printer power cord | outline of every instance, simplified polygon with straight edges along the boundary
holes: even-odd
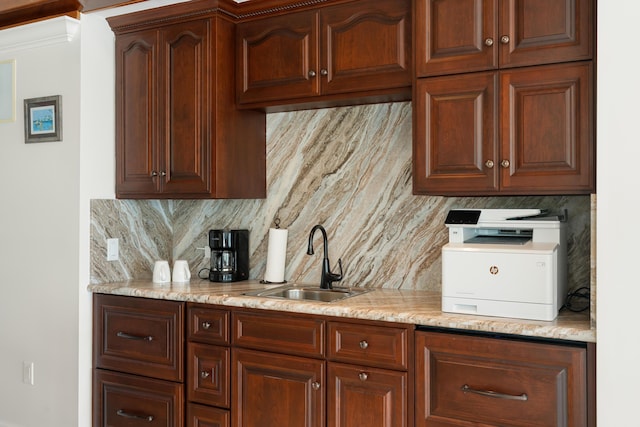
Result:
[[[560,309],[566,309],[573,312],[582,312],[590,308],[590,288],[585,286],[577,289],[568,293],[565,304]]]

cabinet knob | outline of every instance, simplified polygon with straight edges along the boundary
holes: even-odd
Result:
[[[369,345],[367,341],[365,340],[361,340],[363,341],[360,341],[359,345],[361,349],[365,349],[368,348]]]
[[[314,70],[310,70],[308,73],[309,77],[316,77],[316,72]]]
[[[313,382],[311,385],[313,390],[317,390],[316,391],[320,389],[320,383],[318,382]]]
[[[327,76],[328,74],[328,70],[326,69],[321,69],[320,74],[323,76]]]
[[[494,44],[494,40],[491,38],[486,38],[484,42],[485,45],[489,47],[493,45]]]
[[[485,162],[485,166],[490,169],[494,167],[494,163],[493,160],[488,160]]]
[[[158,172],[156,171],[152,171],[151,173],[151,177],[156,177],[158,176]]]
[[[510,37],[507,35],[503,35],[500,40],[502,44],[508,44],[510,41]]]
[[[205,379],[209,377],[210,375],[211,374],[207,371],[202,370],[200,375],[202,379]]]
[[[508,168],[510,165],[510,161],[506,159],[505,159],[501,161],[500,165],[504,168]]]
[[[163,172],[160,172],[160,176],[162,177],[166,177],[167,173],[165,171],[161,171]]]
[[[365,372],[360,372],[358,376],[361,381],[366,381],[368,378],[368,374]]]
[[[211,323],[207,321],[203,321],[201,325],[203,329],[207,330],[210,329],[211,325]]]

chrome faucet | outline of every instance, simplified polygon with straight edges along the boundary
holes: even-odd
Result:
[[[323,226],[318,224],[313,227],[310,233],[309,237],[307,255],[314,255],[313,244],[313,238],[316,231],[320,230],[323,236],[324,253],[321,278],[320,283],[320,288],[325,289],[332,289],[332,283],[342,280],[343,275],[341,260],[340,258],[338,261],[340,272],[339,274],[335,274],[330,271],[330,265],[328,257],[328,243],[326,231]]]

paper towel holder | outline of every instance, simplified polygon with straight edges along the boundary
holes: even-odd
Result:
[[[260,284],[285,284],[288,282],[284,278],[284,261],[282,267],[282,271],[283,281],[271,281],[264,279],[260,280]],[[281,230],[280,225],[281,221],[279,217],[279,211],[274,220],[275,230],[288,232],[285,230]],[[267,271],[265,271],[265,276],[267,276],[269,268],[270,262],[269,253],[273,255],[272,251],[276,249],[274,247],[273,249],[270,243],[267,249],[272,249],[271,251],[268,250],[267,259]],[[286,239],[284,245],[284,259],[286,262]],[[270,232],[271,235],[271,229]]]

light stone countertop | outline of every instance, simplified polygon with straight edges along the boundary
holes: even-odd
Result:
[[[585,342],[596,342],[596,330],[591,328],[589,312],[577,313],[562,311],[554,321],[539,321],[447,313],[441,312],[441,297],[439,293],[426,291],[376,288],[362,295],[328,303],[311,301],[289,300],[241,295],[245,292],[269,288],[278,285],[265,285],[255,281],[248,281],[225,284],[196,279],[189,284],[155,284],[148,280],[135,280],[122,282],[88,285],[89,292],[117,295],[202,303],[235,307],[240,307],[341,317],[402,323],[456,329]]]

